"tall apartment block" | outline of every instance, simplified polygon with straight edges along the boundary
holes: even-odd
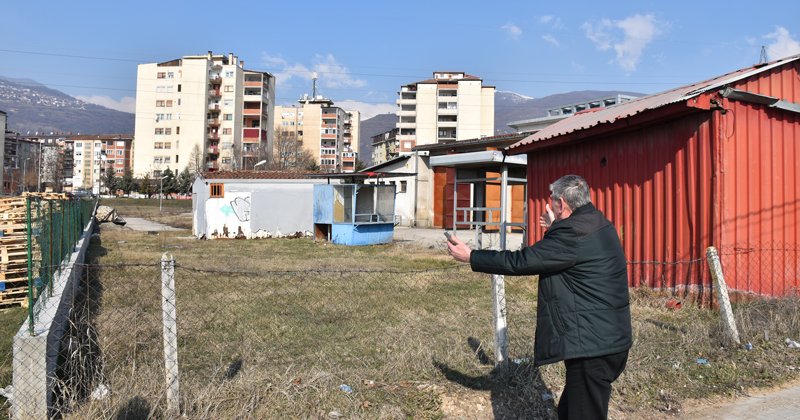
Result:
[[[123,176],[125,169],[131,167],[131,161],[134,155],[133,150],[133,136],[127,135],[76,135],[66,139],[67,146],[64,150],[73,154],[71,158],[73,167],[72,189],[91,191],[96,194],[104,192],[100,181],[102,173],[107,170],[113,170],[116,176]]]
[[[322,171],[353,173],[358,155],[360,124],[360,113],[356,111],[348,111],[334,105],[333,101],[320,95],[310,97],[306,95],[298,101],[300,106],[275,106],[275,131],[279,130],[287,134],[287,138],[294,138],[306,153],[310,153],[315,157]]]
[[[397,113],[399,120],[396,126],[400,131],[398,137],[400,154],[409,153],[414,146],[452,142],[457,140],[470,139],[492,136],[494,132],[494,99],[495,87],[483,85],[482,79],[460,72],[433,72],[433,78],[402,86],[397,101],[398,109]]]
[[[267,72],[245,70],[242,61],[232,54],[214,56],[210,50],[206,55],[187,56],[167,62],[138,65],[135,132],[137,144],[133,170],[138,177],[150,172],[151,177],[159,177],[167,167],[178,173],[188,165],[194,171],[196,163],[200,171],[252,169],[256,163],[269,157],[272,151],[275,77]]]

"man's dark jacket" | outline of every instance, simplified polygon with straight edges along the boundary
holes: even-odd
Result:
[[[536,367],[568,359],[608,355],[628,350],[632,345],[631,318],[629,304],[627,265],[619,237],[612,223],[591,203],[577,209],[567,218],[552,224],[541,241],[517,251],[499,251],[476,250],[471,252],[470,263],[473,271],[516,276],[525,275],[539,275],[537,321],[534,354]]]

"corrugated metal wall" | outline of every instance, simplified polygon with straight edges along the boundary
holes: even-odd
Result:
[[[723,99],[714,92],[704,94],[718,98],[726,111],[702,111],[625,133],[594,137],[586,141],[528,153],[529,217],[529,244],[541,239],[544,232],[538,225],[538,218],[549,201],[549,184],[563,175],[576,174],[583,176],[591,186],[593,203],[617,226],[629,263],[631,287],[646,286],[710,295],[711,285],[705,258],[705,249],[712,245],[719,248],[726,282],[734,290],[777,296],[799,288],[798,244],[800,232],[800,114],[753,103]],[[795,102],[800,101],[800,63],[791,63],[735,83],[734,88]]]
[[[729,110],[720,120],[723,224],[720,251],[727,283],[731,288],[761,294],[778,296],[798,287],[798,244],[800,237],[800,114],[777,109],[754,103],[731,100],[725,100],[722,105]],[[794,62],[738,82],[733,88],[795,102],[800,101],[800,81],[798,77],[798,63]]]
[[[710,242],[711,224],[711,143],[709,139],[711,112],[704,112],[645,129],[541,151],[528,155],[529,226],[534,226],[528,241],[540,240],[545,232],[538,225],[538,218],[549,201],[549,184],[563,175],[578,174],[586,179],[592,191],[592,201],[617,227],[628,260],[631,287],[646,286],[681,290],[691,285],[695,292],[708,293],[709,282],[702,256]]]

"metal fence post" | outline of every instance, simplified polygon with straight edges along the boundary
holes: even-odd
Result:
[[[167,401],[167,411],[178,414],[179,409],[179,375],[177,355],[177,334],[176,301],[174,271],[175,258],[168,252],[166,252],[162,255],[161,264],[162,296],[162,303],[163,331],[165,366],[167,393],[166,397]]]
[[[506,305],[504,285],[504,275],[491,275],[493,320],[495,357],[495,364],[499,365],[506,361],[508,357],[507,326],[506,313]]]
[[[707,248],[706,253],[712,277],[714,281],[714,286],[718,297],[718,301],[725,331],[727,336],[736,344],[740,344],[738,332],[733,315],[728,293],[727,286],[724,279],[718,254],[716,248],[712,246]]]

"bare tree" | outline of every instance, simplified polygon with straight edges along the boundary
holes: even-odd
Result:
[[[63,161],[64,157],[62,152],[59,147],[51,146],[45,146],[42,151],[42,161],[41,176],[45,189],[50,188],[51,191],[58,192],[62,191],[63,185]]]
[[[272,161],[270,167],[274,169],[291,170],[301,170],[309,167],[316,163],[314,156],[302,147],[302,140],[298,140],[295,136],[294,130],[289,130],[284,127],[278,127],[275,132],[274,139],[274,151]]]
[[[195,144],[190,153],[189,160],[189,168],[192,173],[196,174],[205,170],[204,160],[204,155],[202,150],[199,144]]]

